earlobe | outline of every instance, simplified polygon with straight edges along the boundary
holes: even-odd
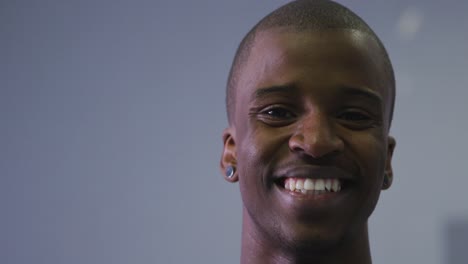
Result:
[[[237,164],[236,153],[236,147],[235,140],[233,132],[233,128],[229,127],[223,131],[223,150],[221,158],[220,165],[221,173],[223,174],[225,179],[229,182],[238,182],[238,174],[236,168]]]
[[[393,137],[389,136],[388,139],[387,152],[386,165],[385,169],[383,182],[382,186],[382,190],[384,190],[389,189],[392,184],[393,180],[393,174],[392,163],[391,163],[393,155],[394,150],[396,145],[396,141]]]

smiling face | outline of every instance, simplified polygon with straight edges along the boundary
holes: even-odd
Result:
[[[236,102],[233,123],[224,132],[224,149],[221,165],[223,169],[234,164],[238,169],[231,181],[239,180],[240,189],[244,206],[244,223],[251,231],[265,240],[276,241],[294,247],[309,245],[326,246],[366,232],[367,220],[374,209],[382,187],[384,172],[392,174],[390,160],[395,142],[388,134],[390,103],[389,88],[386,84],[377,43],[365,34],[349,30],[292,32],[284,29],[272,29],[258,33],[236,88]]]

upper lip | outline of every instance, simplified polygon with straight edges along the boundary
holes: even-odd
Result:
[[[334,166],[327,166],[305,165],[299,166],[293,166],[281,168],[275,172],[275,178],[278,179],[291,177],[298,178],[323,179],[331,179],[352,180],[354,179],[353,174],[349,173],[344,170]]]

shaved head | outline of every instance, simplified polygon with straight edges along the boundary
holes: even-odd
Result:
[[[391,123],[393,113],[395,93],[395,79],[393,69],[388,55],[381,41],[369,26],[357,15],[347,8],[335,2],[326,0],[300,0],[293,1],[277,9],[258,22],[246,35],[241,42],[238,48],[233,61],[229,75],[226,90],[226,105],[229,124],[233,123],[233,114],[235,110],[236,91],[245,63],[249,60],[251,49],[255,42],[256,35],[260,32],[275,28],[285,28],[288,30],[296,32],[321,31],[338,30],[352,30],[362,32],[370,36],[378,45],[380,49],[379,53],[384,79],[381,84],[386,87],[390,99],[390,115],[389,119]]]

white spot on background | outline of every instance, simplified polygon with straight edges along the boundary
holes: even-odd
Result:
[[[404,10],[401,14],[397,24],[397,30],[398,34],[402,39],[409,40],[413,38],[420,30],[423,25],[424,16],[421,10],[413,7],[409,7]]]

